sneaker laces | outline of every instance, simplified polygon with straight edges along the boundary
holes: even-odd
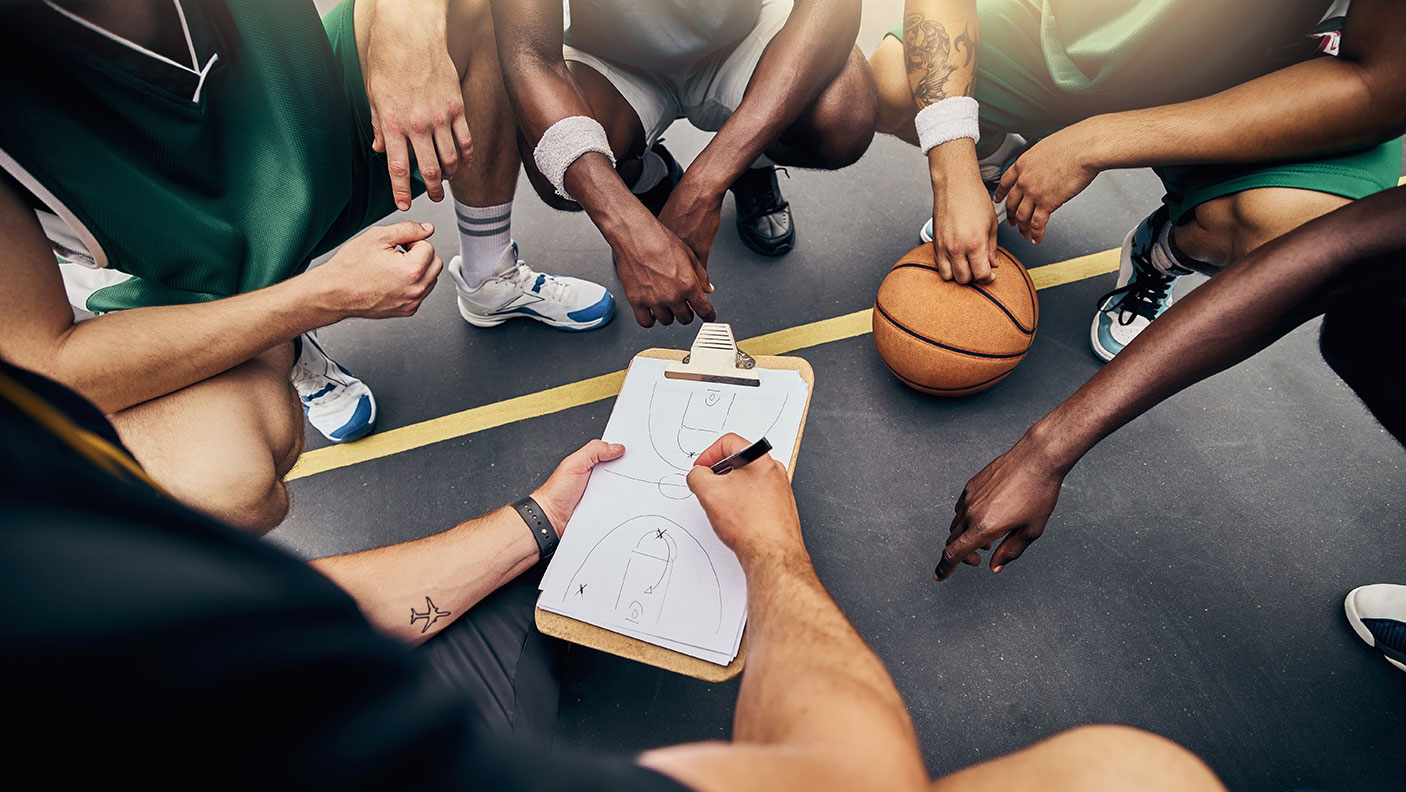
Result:
[[[1102,311],[1107,312],[1117,309],[1119,325],[1128,326],[1140,316],[1150,321],[1155,319],[1165,304],[1176,279],[1158,274],[1141,272],[1125,286],[1113,290],[1104,295],[1099,302]]]
[[[523,260],[518,260],[513,269],[498,277],[512,282],[522,291],[537,294],[550,301],[565,303],[568,299],[569,284],[550,274],[539,273],[532,269]],[[539,279],[543,279],[540,288],[533,289]]]
[[[735,195],[743,205],[741,213],[745,223],[758,217],[772,214],[785,210],[790,204],[780,194],[776,173],[784,173],[789,180],[789,171],[783,166],[773,166],[769,168],[749,169],[738,181]]]

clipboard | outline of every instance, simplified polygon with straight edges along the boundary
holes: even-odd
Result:
[[[758,379],[753,369],[796,370],[808,388],[796,442],[787,469],[788,477],[793,478],[814,387],[814,373],[810,364],[802,358],[791,356],[750,356],[738,348],[730,325],[723,323],[703,323],[690,351],[656,348],[644,350],[634,359],[651,358],[678,361],[666,369],[665,376],[669,378],[740,385],[757,384]],[[722,682],[736,677],[744,668],[747,652],[747,639],[745,627],[736,658],[725,667],[536,607],[535,622],[541,633],[573,643],[709,682]]]

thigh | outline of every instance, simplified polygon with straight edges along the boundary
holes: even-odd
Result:
[[[303,422],[301,407],[288,379],[292,362],[291,345],[283,345],[230,370],[166,396],[134,406],[110,417],[125,445],[150,476],[177,499],[224,522],[252,531],[268,531],[280,521],[288,505],[281,479],[293,465],[301,449]]]
[[[672,89],[660,76],[629,68],[568,45],[563,46],[563,55],[574,78],[586,95],[594,116],[606,128],[614,148],[619,136],[628,131],[633,144],[628,151],[640,150],[657,141],[667,127],[680,115],[679,102]]]
[[[560,643],[539,633],[533,618],[543,564],[539,565],[484,599],[444,630],[416,650],[448,692],[471,699],[473,715],[491,732],[516,735],[538,745],[549,745],[555,723],[560,689]]]
[[[717,132],[741,103],[750,87],[756,68],[774,37],[785,25],[792,11],[792,0],[763,0],[756,24],[751,32],[732,47],[712,56],[680,78],[678,90],[681,104],[681,112],[696,127],[704,131]]]
[[[1168,206],[1174,223],[1181,224],[1202,204],[1243,191],[1273,188],[1310,191],[1356,200],[1395,186],[1400,176],[1402,160],[1401,139],[1396,139],[1377,145],[1352,151],[1292,161],[1238,165],[1209,165],[1168,167],[1155,169],[1166,189],[1164,201]]]

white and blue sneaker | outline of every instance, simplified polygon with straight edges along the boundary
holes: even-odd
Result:
[[[1168,210],[1163,206],[1145,219],[1126,236],[1122,246],[1120,268],[1115,289],[1101,297],[1091,327],[1091,348],[1096,357],[1105,362],[1110,361],[1144,329],[1174,302],[1172,291],[1179,277],[1192,272],[1177,265],[1166,249],[1164,238],[1170,221]]]
[[[1011,133],[1006,135],[998,149],[986,157],[978,160],[981,178],[989,194],[994,194],[1005,171],[1033,144],[1020,135]],[[920,231],[920,241],[931,244],[934,238],[933,218],[929,217]],[[1004,201],[998,202],[993,201],[998,223],[1004,223],[1007,218],[1007,211]]]
[[[301,335],[300,352],[291,372],[290,378],[298,394],[309,423],[333,443],[344,443],[362,438],[374,429],[377,413],[376,402],[369,388],[340,365],[329,358],[318,342],[315,331]]]
[[[1406,672],[1406,585],[1386,584],[1374,584],[1356,588],[1348,594],[1344,602],[1345,614],[1354,631],[1369,645],[1380,649],[1389,663]]]
[[[605,287],[582,279],[538,273],[519,260],[517,244],[513,243],[506,250],[495,269],[495,275],[475,288],[468,287],[462,272],[462,257],[454,256],[447,268],[457,287],[459,312],[467,322],[478,327],[493,327],[513,318],[530,318],[564,331],[589,331],[603,326],[613,319],[615,310],[613,297]]]

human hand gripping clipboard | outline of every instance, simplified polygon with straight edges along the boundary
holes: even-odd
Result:
[[[607,441],[626,443],[623,460],[597,468],[544,578],[535,618],[541,633],[708,681],[722,681],[738,675],[745,664],[746,640],[742,622],[730,622],[740,604],[745,616],[745,586],[731,551],[721,547],[702,513],[683,480],[697,453],[730,430],[754,442],[766,435],[777,448],[771,453],[793,474],[815,378],[810,364],[798,357],[750,356],[738,349],[729,324],[704,323],[691,350],[648,349],[634,358],[606,429]],[[712,623],[718,620],[722,654],[696,648],[710,643],[690,637],[686,629]],[[699,553],[711,553],[711,565],[694,563]],[[767,410],[783,405],[768,425]],[[724,651],[732,639],[735,657]],[[783,385],[790,395],[778,401]],[[656,478],[657,469],[672,473]]]

